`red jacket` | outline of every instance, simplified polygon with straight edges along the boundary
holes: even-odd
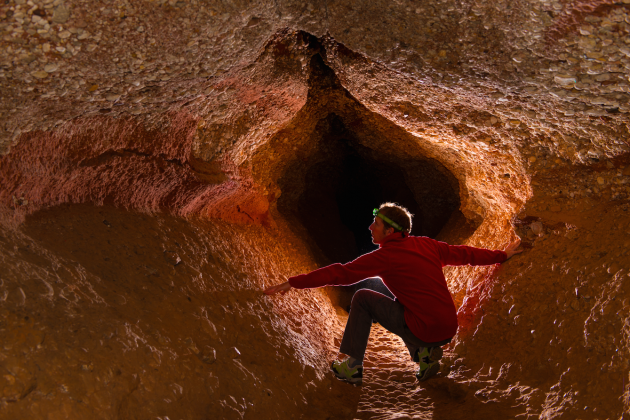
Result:
[[[332,285],[350,285],[367,278],[379,276],[405,309],[405,320],[412,333],[425,342],[436,342],[455,336],[458,326],[456,309],[442,270],[443,266],[471,265],[475,266],[501,263],[507,259],[506,252],[496,251],[465,246],[453,246],[426,237],[404,236],[400,233],[393,233],[384,239],[377,250],[361,256],[348,264],[334,264],[289,279],[291,286],[298,289],[313,288]]]

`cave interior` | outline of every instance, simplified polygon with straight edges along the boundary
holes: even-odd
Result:
[[[141,5],[123,0],[5,0],[0,6],[0,327],[0,418],[74,419],[205,418],[274,420],[288,418],[394,419],[540,418],[545,419],[625,419],[630,411],[630,122],[630,8],[626,2],[485,2],[338,1],[313,4],[282,0],[221,2],[158,0]],[[285,295],[265,296],[262,290],[331,263],[344,263],[376,248],[369,233],[373,209],[385,201],[399,203],[414,213],[412,234],[455,244],[502,250],[512,241],[521,240],[521,252],[500,265],[443,267],[458,314],[459,332],[445,348],[439,373],[427,383],[417,383],[403,343],[379,325],[372,326],[363,387],[350,387],[330,377],[330,362],[337,357],[351,296],[360,286],[291,291]]]

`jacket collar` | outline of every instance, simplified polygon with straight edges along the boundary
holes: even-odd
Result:
[[[395,232],[387,236],[380,242],[379,243],[379,248],[381,248],[390,242],[395,242],[406,239],[407,236],[408,238],[408,234],[406,237],[403,237],[402,232]]]

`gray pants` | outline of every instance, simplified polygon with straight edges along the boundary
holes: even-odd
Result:
[[[401,303],[373,290],[362,289],[356,292],[353,298],[350,312],[340,348],[340,352],[352,357],[359,361],[363,361],[373,320],[377,322],[386,329],[402,338],[409,351],[410,357],[418,363],[417,351],[422,348],[440,346],[449,343],[451,339],[444,340],[440,342],[428,343],[421,340],[412,333],[407,326],[404,319],[404,308]]]

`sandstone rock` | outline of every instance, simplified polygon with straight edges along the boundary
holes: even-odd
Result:
[[[578,300],[577,299],[573,299],[570,304],[571,309],[572,309],[575,311],[579,311],[580,309],[580,304]]]
[[[460,191],[449,205],[463,214],[451,232],[433,232],[460,243],[498,248],[510,234],[513,212],[526,206],[537,216],[549,218],[550,234],[537,240],[530,218],[516,228],[536,245],[500,270],[446,268],[447,280],[463,316],[457,340],[461,358],[430,394],[401,389],[399,382],[367,372],[363,395],[356,416],[369,418],[439,416],[450,386],[469,386],[484,403],[479,416],[536,414],[575,417],[615,418],[628,407],[620,392],[605,387],[620,380],[602,369],[600,381],[587,386],[579,372],[580,363],[595,366],[596,351],[583,350],[584,337],[612,337],[619,350],[598,345],[607,355],[627,353],[613,307],[605,299],[625,293],[610,273],[612,261],[626,258],[618,247],[624,200],[630,189],[611,164],[625,162],[629,105],[627,75],[630,65],[625,8],[600,6],[596,13],[557,1],[495,5],[446,3],[367,5],[342,1],[323,7],[278,1],[272,13],[254,3],[237,8],[218,2],[193,10],[185,2],[163,1],[129,4],[17,0],[0,9],[2,120],[0,131],[0,222],[33,226],[45,210],[77,202],[138,212],[153,224],[164,214],[186,215],[186,223],[209,222],[215,234],[185,250],[163,241],[147,252],[147,238],[133,245],[134,232],[123,238],[100,237],[88,262],[78,237],[62,241],[77,220],[71,207],[56,221],[53,245],[34,257],[33,247],[45,240],[30,231],[33,241],[14,248],[11,234],[1,231],[0,264],[33,280],[0,287],[4,306],[56,318],[62,327],[49,333],[45,342],[89,343],[71,367],[55,371],[57,353],[28,353],[12,336],[9,357],[40,365],[36,391],[0,407],[0,418],[144,417],[168,411],[171,418],[209,413],[225,419],[247,407],[247,416],[265,418],[256,407],[269,407],[276,417],[296,418],[307,405],[314,418],[328,418],[331,412],[313,409],[319,398],[331,407],[336,384],[317,379],[327,367],[326,355],[337,349],[327,344],[295,354],[283,347],[266,353],[269,363],[319,366],[311,379],[283,390],[281,376],[266,381],[275,401],[259,400],[255,385],[264,375],[248,359],[219,365],[211,361],[245,338],[261,347],[269,337],[298,349],[331,335],[316,329],[333,311],[317,291],[284,296],[281,306],[291,309],[302,299],[314,299],[296,312],[300,324],[288,322],[271,307],[258,310],[257,279],[290,275],[317,266],[308,232],[290,241],[273,237],[247,255],[255,238],[289,225],[309,230],[284,213],[301,212],[326,204],[297,205],[316,185],[333,188],[343,179],[345,151],[325,152],[342,132],[349,148],[383,164],[376,177],[399,189],[401,178],[426,173],[426,162],[437,162],[450,181],[423,193],[424,181],[417,176],[407,197],[419,196],[436,208],[448,201],[435,192],[454,184]],[[397,370],[396,379],[404,378],[403,352],[390,342],[368,363]],[[235,242],[230,258],[204,267],[204,251]],[[588,283],[590,299],[567,297],[556,305],[556,296],[580,283]],[[339,171],[332,177],[301,178],[302,169],[319,166]],[[143,223],[114,223],[110,229],[98,224],[107,235],[123,235]],[[127,365],[110,373],[94,359],[101,353]],[[471,405],[463,398],[446,411],[454,418],[464,418]],[[93,340],[70,326],[92,316]],[[588,251],[582,252],[586,232],[604,212]],[[423,229],[452,214],[445,209],[417,224]],[[104,262],[110,243],[127,247]],[[109,393],[89,378],[97,376],[120,394]],[[514,301],[522,301],[519,315],[506,315]],[[545,370],[514,371],[515,362]],[[610,357],[607,370],[628,367]],[[65,387],[46,389],[47,375]],[[162,238],[178,234],[183,227],[162,231]],[[174,372],[187,372],[185,387],[174,386],[182,381]],[[325,73],[328,84],[315,84],[316,75]],[[494,343],[492,360],[486,359],[487,343]],[[92,401],[111,401],[112,412]],[[118,396],[136,389],[124,405]],[[390,174],[390,160],[404,163]],[[218,393],[218,376],[229,393]],[[188,263],[173,269],[180,254]],[[316,314],[317,323],[308,323],[308,313]],[[168,384],[168,393],[160,394],[161,382]],[[194,339],[192,350],[181,337]],[[293,250],[286,255],[274,243]],[[500,289],[474,285],[501,284]]]
[[[70,9],[66,6],[62,4],[56,7],[53,14],[52,18],[52,22],[61,24],[65,23],[69,20],[70,16]]]
[[[204,319],[206,320],[202,320],[202,327],[204,330],[213,341],[219,341],[220,339],[215,325],[210,320]]]
[[[174,266],[176,266],[181,263],[181,259],[177,253],[172,251],[165,250],[164,253],[164,257],[166,261],[170,264]]]
[[[185,339],[185,343],[189,350],[190,349],[194,354],[198,355],[200,352],[200,350],[199,350],[191,337],[189,337]]]
[[[207,364],[212,364],[217,361],[216,351],[214,348],[210,347],[206,347],[203,352],[202,352],[198,355],[200,360],[204,363]]]
[[[533,222],[530,224],[530,228],[533,233],[537,236],[541,236],[544,233],[543,226],[541,222]]]
[[[565,86],[575,84],[577,81],[575,77],[574,76],[566,75],[556,75],[558,76],[554,76],[554,81],[555,81],[560,84]]]
[[[235,359],[240,358],[241,354],[239,350],[235,347],[231,347],[229,351],[230,357],[231,359]]]
[[[604,73],[595,76],[595,80],[599,81],[599,82],[611,80],[611,75],[608,73]]]
[[[615,274],[620,271],[620,267],[618,264],[614,263],[609,267],[608,266],[607,272],[610,274]]]
[[[23,54],[19,56],[19,60],[23,63],[25,64],[29,64],[37,59],[36,58],[34,55],[30,54]]]
[[[59,67],[57,63],[49,63],[51,64],[47,64],[44,68],[44,71],[48,73],[52,73],[57,71]]]
[[[30,74],[39,79],[43,79],[47,77],[48,77],[48,73],[45,71],[35,71]]]

